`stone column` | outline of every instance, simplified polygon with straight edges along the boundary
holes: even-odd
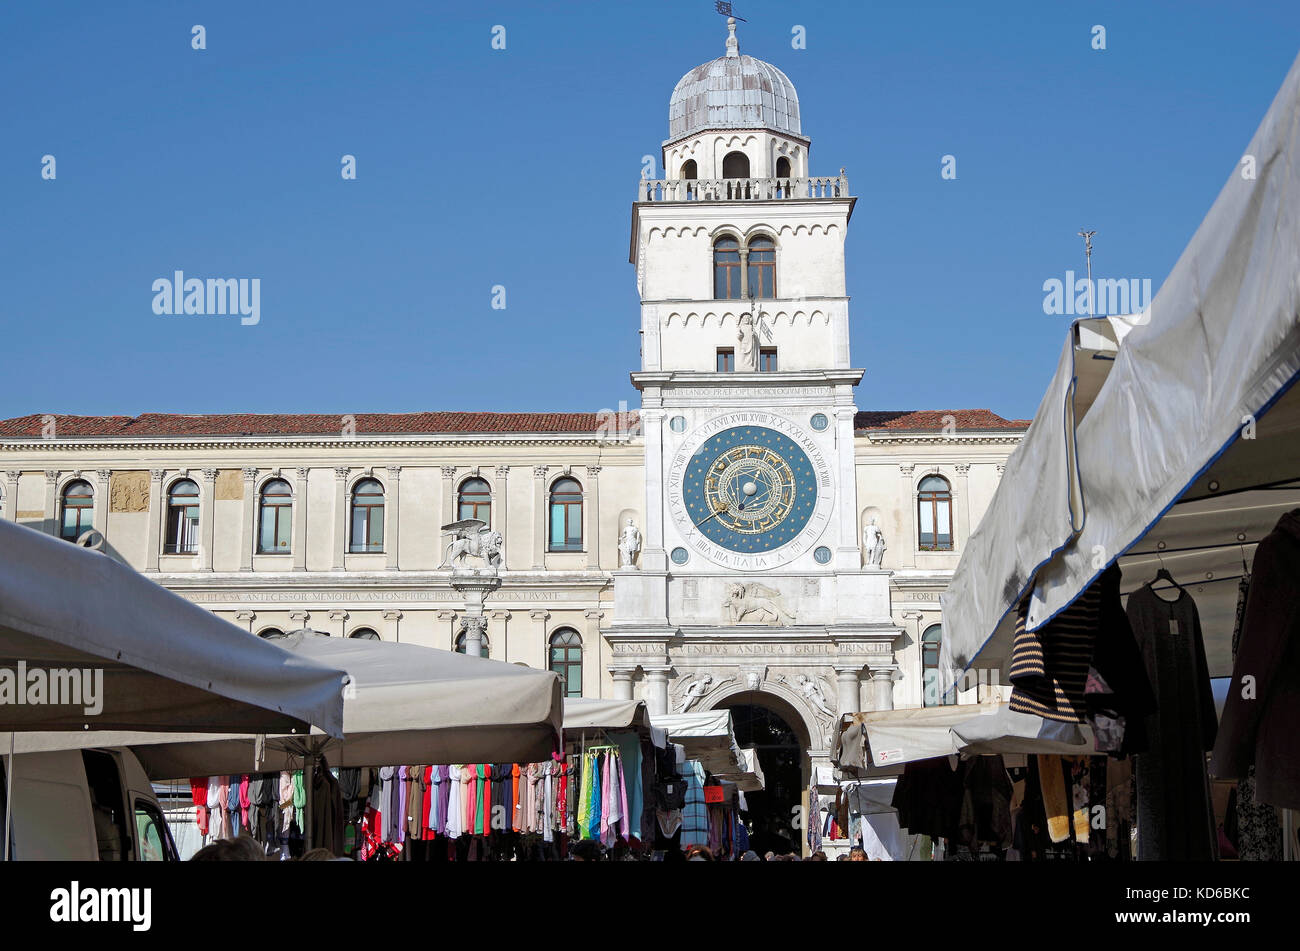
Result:
[[[465,614],[462,620],[465,630],[466,656],[486,656],[482,649],[482,641],[488,621],[484,615],[484,600],[486,595],[500,586],[500,579],[496,576],[460,574],[452,572],[451,583],[464,599],[465,607]]]
[[[456,510],[454,492],[454,480],[457,466],[441,466],[442,482],[442,524],[447,524],[456,520]]]
[[[835,559],[837,569],[845,571],[857,571],[863,565],[863,556],[860,550],[859,512],[855,509],[857,472],[854,448],[854,411],[852,407],[843,407],[836,411],[834,419],[835,434],[837,450],[836,456],[839,470],[837,476],[840,486],[842,513],[840,517],[840,528]]]
[[[57,485],[60,474],[58,470],[45,470],[45,490],[43,520],[43,532],[58,537]]]
[[[289,613],[289,618],[298,626],[294,629],[307,628],[310,616],[309,611],[293,611]],[[289,633],[287,630],[285,633]]]
[[[5,488],[3,502],[3,511],[0,516],[7,520],[16,521],[18,481],[20,474],[18,470],[5,470]]]
[[[400,642],[400,638],[399,623],[405,613],[400,610],[387,610],[383,612],[383,619],[388,622],[391,633],[391,640],[394,642]],[[454,612],[450,612],[454,618]]]
[[[165,469],[151,469],[147,521],[147,533],[145,559],[145,572],[155,572],[159,571],[160,553],[164,542],[161,486],[165,476]]]
[[[340,610],[336,609],[329,612],[329,618],[332,623],[337,623],[338,627],[338,637],[346,637],[346,622],[350,615],[346,610]]]
[[[906,513],[902,521],[903,529],[907,534],[907,539],[900,544],[895,542],[899,566],[915,567],[918,541],[916,518],[917,505],[914,481],[915,464],[899,465],[901,479],[904,483],[903,498]]]
[[[351,468],[344,466],[334,468],[335,480],[332,558],[331,571],[343,571],[345,566],[345,553],[347,545],[347,525],[350,494],[347,490],[347,481]]]
[[[389,485],[385,500],[384,523],[384,543],[386,554],[386,569],[395,571],[399,569],[399,531],[400,509],[400,484],[401,466],[388,466],[387,470]]]
[[[512,612],[505,610],[493,610],[489,616],[493,624],[493,630],[497,632],[496,636],[497,648],[496,658],[503,661],[510,661],[508,637],[508,627]],[[488,656],[491,656],[491,642],[489,642]]]
[[[588,554],[587,564],[589,568],[599,569],[601,565],[600,550],[600,527],[599,476],[602,466],[586,466],[587,482],[584,494],[584,516],[587,523],[583,528],[589,535],[587,544]]]
[[[838,704],[837,711],[839,715],[851,714],[859,712],[860,698],[860,677],[862,669],[861,664],[856,666],[834,666],[837,682]]]
[[[545,609],[530,609],[529,614],[531,619],[537,623],[537,638],[542,647],[542,669],[549,669],[549,643],[547,637],[547,629],[550,612]]]
[[[534,523],[533,568],[539,570],[544,568],[545,562],[546,541],[549,531],[546,492],[546,480],[549,466],[540,465],[533,468],[534,480]]]
[[[611,667],[610,672],[613,679],[613,694],[615,700],[633,700],[633,678],[636,668],[616,667]]]
[[[236,620],[247,625],[248,631],[252,635],[253,622],[256,617],[256,612],[248,611],[244,611],[236,613]]]
[[[587,623],[583,635],[582,655],[583,659],[583,696],[599,696],[601,691],[599,672],[604,661],[603,652],[604,645],[600,630],[601,620],[604,616],[604,612],[598,609],[587,609],[583,612]],[[594,694],[587,691],[588,685],[594,689]]]
[[[496,481],[497,502],[494,506],[495,529],[501,534],[503,542],[501,570],[507,570],[511,551],[508,534],[508,478],[510,467],[503,465],[495,469]]]
[[[215,515],[215,482],[218,472],[217,468],[203,468],[200,490],[200,537],[197,564],[198,571],[213,571],[213,555]]]
[[[110,482],[112,473],[111,469],[97,469],[96,474],[96,481],[93,505],[93,527],[107,538],[108,534],[108,518],[110,507],[109,500]]]
[[[444,610],[435,611],[436,618],[441,622],[445,623],[450,630],[450,640],[442,644],[435,644],[439,649],[454,650],[457,633],[456,612],[451,610]]]
[[[894,667],[872,667],[870,673],[873,683],[873,709],[877,711],[890,710],[894,709],[893,698],[893,682],[892,678]]]
[[[253,554],[257,546],[256,493],[256,481],[259,470],[255,467],[244,467],[242,471],[243,483],[241,547],[239,571],[251,571],[253,566]]]
[[[663,436],[665,412],[661,409],[643,409],[640,416],[645,447],[646,508],[643,547],[640,557],[640,570],[650,572],[663,572],[667,570],[668,564],[664,535],[663,454]]]
[[[962,463],[954,466],[958,479],[958,491],[953,503],[956,509],[953,513],[954,521],[954,533],[960,531],[960,535],[953,538],[953,546],[955,551],[963,551],[970,534],[970,499],[968,475],[970,467],[970,463]]]
[[[647,695],[646,700],[649,713],[653,716],[669,714],[668,693],[668,677],[671,667],[667,666],[644,666],[644,670],[647,682]]]
[[[306,558],[306,535],[308,511],[307,501],[309,468],[299,466],[296,470],[296,481],[293,518],[293,571],[304,571]]]

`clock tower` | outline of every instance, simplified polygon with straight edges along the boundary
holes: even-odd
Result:
[[[631,378],[641,393],[646,491],[642,545],[638,561],[615,572],[615,613],[606,630],[616,697],[643,696],[654,714],[769,700],[787,717],[796,715],[814,761],[824,755],[835,714],[888,705],[898,626],[890,619],[889,574],[864,546],[855,467],[854,390],[865,372],[851,363],[844,244],[854,205],[844,171],[825,177],[813,176],[795,88],[780,68],[741,53],[731,18],[724,55],[685,74],[672,93],[661,180],[642,179],[633,207],[630,252],[641,302],[641,367]]]

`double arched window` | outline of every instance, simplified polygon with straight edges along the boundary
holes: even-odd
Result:
[[[922,680],[923,694],[923,706],[927,707],[943,705],[951,701],[942,692],[942,686],[939,674],[939,659],[942,636],[942,627],[938,623],[928,627],[921,636],[923,676]]]
[[[719,300],[748,298],[771,299],[776,297],[775,241],[767,235],[754,235],[743,248],[737,237],[726,235],[717,238],[713,245],[714,281],[714,298]]]
[[[953,551],[952,514],[952,497],[950,485],[942,476],[930,475],[922,479],[918,488],[918,548],[922,551]]]
[[[385,501],[383,485],[377,480],[369,478],[360,481],[353,487],[351,509],[351,538],[350,551],[355,553],[380,552],[384,551],[384,513]]]
[[[580,635],[571,628],[562,628],[552,633],[549,644],[548,669],[560,675],[564,697],[582,697],[582,641]]]
[[[75,542],[81,534],[93,527],[93,490],[90,484],[83,480],[75,480],[65,487],[62,494],[62,514],[60,532],[62,538]]]
[[[553,483],[550,494],[549,515],[548,550],[556,552],[581,551],[583,547],[582,519],[583,493],[581,484],[573,478],[564,477]]]
[[[474,477],[467,480],[461,484],[458,496],[458,519],[463,520],[473,518],[480,519],[490,526],[491,522],[491,488],[485,479]]]
[[[293,498],[291,488],[287,482],[281,479],[272,479],[264,485],[261,492],[258,553],[279,554],[286,554],[291,552]]]
[[[168,492],[167,520],[164,552],[170,554],[192,554],[197,552],[199,520],[199,491],[196,483],[188,479],[180,479],[173,483]]]

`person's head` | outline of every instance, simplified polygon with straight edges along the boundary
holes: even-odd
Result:
[[[776,858],[774,851],[767,851],[763,859],[768,862],[774,861]]]
[[[848,861],[867,861],[868,857],[864,849],[859,847],[855,847],[850,850]]]
[[[714,857],[708,847],[703,845],[691,845],[686,851],[686,857],[688,861],[714,861]]]
[[[570,851],[571,858],[575,861],[586,861],[591,862],[603,860],[603,849],[599,841],[592,839],[585,839],[574,844]]]
[[[265,855],[261,846],[250,836],[242,834],[235,838],[218,840],[204,847],[194,854],[189,861],[265,861]]]
[[[308,851],[301,857],[301,861],[330,861],[336,857],[330,850],[323,848],[315,848]]]
[[[809,861],[828,861],[828,858],[824,852],[824,851],[819,850],[809,855]]]
[[[847,853],[841,853],[836,857],[836,861],[841,862],[849,861],[850,857]]]
[[[758,854],[752,850],[747,850],[741,857],[740,861],[759,861],[761,860]]]

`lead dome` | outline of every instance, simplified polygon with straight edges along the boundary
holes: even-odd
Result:
[[[725,55],[696,67],[684,75],[675,87],[670,100],[670,142],[707,129],[760,128],[801,137],[799,105],[795,86],[780,69],[770,63],[739,53],[735,18],[729,18]]]

